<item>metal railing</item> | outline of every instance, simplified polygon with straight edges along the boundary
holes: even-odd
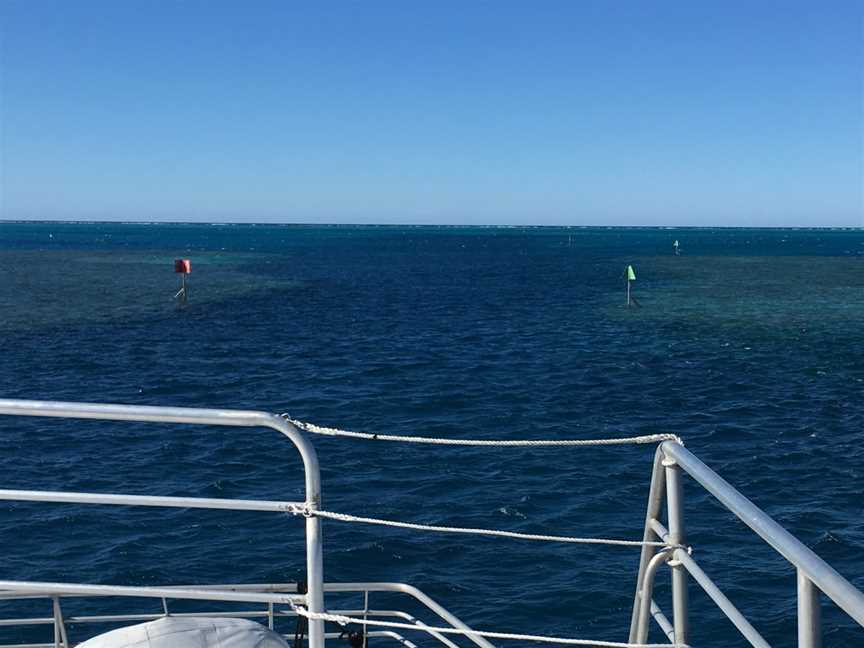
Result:
[[[819,593],[824,593],[853,619],[864,627],[864,594],[676,441],[667,441],[658,446],[653,465],[643,539],[642,551],[630,626],[629,643],[645,644],[652,616],[672,644],[686,646],[690,641],[688,583],[690,577],[698,583],[753,647],[766,648],[769,644],[693,559],[688,550],[683,505],[682,471],[688,474],[796,568],[798,587],[798,635],[800,648],[819,648],[821,644]],[[450,639],[405,612],[369,610],[368,599],[372,591],[396,591],[408,594],[482,648],[492,648],[492,644],[415,587],[397,583],[324,584],[320,517],[305,515],[307,592],[301,594],[293,584],[168,587],[140,587],[0,581],[0,600],[39,598],[52,600],[53,616],[31,619],[33,625],[54,624],[55,633],[54,647],[70,648],[65,623],[116,622],[157,618],[168,613],[167,600],[177,599],[265,603],[268,609],[223,613],[219,616],[266,616],[271,629],[276,617],[296,616],[297,611],[276,609],[276,604],[304,605],[309,613],[325,613],[324,592],[364,592],[363,616],[397,616],[451,648],[457,647]],[[313,446],[295,426],[277,415],[254,411],[91,404],[0,399],[0,413],[9,415],[247,427],[266,427],[280,432],[292,442],[302,457],[305,476],[305,502],[272,501],[18,490],[0,490],[0,500],[285,512],[321,510],[321,489],[318,459]],[[64,618],[60,602],[63,597],[104,597],[108,596],[138,597],[162,599],[164,609],[162,615],[110,615]],[[660,566],[669,565],[672,573],[672,622],[653,599],[653,583]],[[309,648],[324,648],[325,630],[323,619],[308,619]],[[364,624],[363,632],[370,636],[391,637],[409,648],[417,648],[400,634],[389,630],[368,632]],[[0,619],[0,626],[27,625],[27,619]],[[668,529],[659,518],[665,500]]]
[[[121,587],[78,584],[0,582],[0,601],[28,599],[44,599],[52,601],[52,616],[0,618],[0,627],[54,626],[54,643],[2,644],[0,648],[71,648],[67,627],[71,625],[99,624],[104,625],[151,621],[167,616],[266,619],[268,628],[273,630],[275,619],[298,617],[292,609],[278,609],[275,604],[304,599],[295,583],[206,585],[151,587]],[[401,610],[377,609],[370,607],[370,594],[387,592],[405,594],[453,627],[470,632],[467,625],[419,589],[403,583],[373,582],[354,583],[324,583],[324,592],[363,594],[363,607],[359,609],[336,609],[330,613],[373,618],[395,618],[413,625],[449,648],[460,648],[455,643],[414,616]],[[95,597],[153,598],[162,600],[162,611],[155,613],[84,615],[65,615],[60,600]],[[169,611],[168,600],[191,600],[266,603],[265,609],[253,609],[183,612]],[[364,631],[366,636],[390,638],[409,648],[418,648],[401,634],[391,630]],[[468,638],[481,648],[494,648],[486,639],[468,634]],[[338,639],[341,633],[325,632],[324,639]]]
[[[769,644],[693,559],[687,548],[683,509],[682,474],[684,471],[796,568],[797,574],[797,620],[799,648],[821,648],[821,618],[819,600],[820,591],[860,625],[864,626],[864,594],[760,509],[680,444],[667,441],[658,446],[654,461],[643,537],[645,541],[663,540],[669,544],[667,548],[643,546],[631,619],[629,642],[644,643],[648,636],[649,614],[653,616],[672,643],[688,644],[690,640],[688,578],[693,578],[752,646],[759,648],[770,648]],[[653,599],[653,583],[658,568],[664,563],[671,567],[673,619],[671,624]],[[665,498],[668,528],[659,519]]]
[[[256,411],[117,405],[0,399],[0,414],[26,416],[149,422],[241,427],[264,427],[278,431],[290,440],[298,450],[304,465],[305,483],[305,505],[311,510],[319,509],[321,502],[321,488],[318,458],[314,447],[305,436],[291,424],[277,415]],[[6,490],[0,492],[0,499],[107,504],[209,508],[240,510],[283,510],[290,502],[266,502],[247,500],[218,500],[199,498],[122,495],[100,495],[84,493],[66,493]],[[325,613],[323,594],[323,557],[320,519],[309,515],[305,520],[306,544],[306,572],[308,591],[301,599],[310,612]],[[324,648],[324,622],[320,620],[309,620],[308,636],[310,648]],[[139,591],[138,595],[151,596]]]
[[[277,604],[303,604],[309,612],[325,612],[323,592],[361,592],[364,596],[364,609],[359,611],[330,610],[331,613],[383,617],[395,617],[414,625],[449,648],[459,648],[454,642],[406,612],[369,609],[369,599],[371,592],[393,592],[408,595],[454,628],[465,632],[468,639],[481,648],[493,648],[492,644],[482,637],[473,634],[467,625],[419,589],[403,583],[324,583],[320,517],[306,516],[306,594],[300,593],[296,584],[135,587],[83,584],[0,581],[0,600],[47,599],[52,601],[52,617],[0,619],[0,626],[54,625],[54,644],[22,644],[0,648],[41,648],[50,646],[70,648],[66,626],[72,623],[114,623],[151,620],[168,615],[168,600],[189,600],[264,603],[267,610],[189,613],[196,616],[266,617],[271,630],[276,617],[297,617],[296,611],[276,609]],[[299,451],[304,465],[306,502],[275,501],[0,489],[0,500],[113,505],[283,512],[304,506],[311,510],[321,510],[321,490],[319,466],[315,449],[302,432],[278,415],[255,411],[95,404],[0,399],[0,415],[8,415],[246,427],[264,427],[274,429],[288,438]],[[68,597],[127,597],[160,599],[164,608],[162,614],[121,614],[64,617],[60,600]],[[309,648],[324,648],[325,639],[338,637],[340,633],[326,633],[323,620],[304,620],[308,625]],[[393,630],[369,631],[364,627],[364,635],[392,638],[408,648],[417,646]]]

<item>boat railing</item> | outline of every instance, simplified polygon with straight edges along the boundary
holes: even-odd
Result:
[[[321,509],[321,487],[318,457],[307,437],[289,419],[258,411],[93,404],[0,399],[0,414],[27,416],[271,428],[289,438],[302,456],[305,476],[305,502],[18,490],[0,490],[0,500],[285,512],[305,517],[306,551],[306,586],[300,592],[295,585],[260,585],[143,587],[0,581],[0,600],[41,598],[53,601],[53,616],[36,618],[36,624],[54,624],[56,647],[71,648],[64,626],[72,618],[81,623],[150,619],[152,615],[110,615],[63,618],[61,598],[114,596],[161,599],[165,616],[169,600],[180,599],[266,604],[266,610],[234,611],[235,616],[265,616],[272,627],[275,618],[300,615],[308,624],[309,648],[324,648],[326,621],[360,624],[365,636],[389,637],[410,647],[414,645],[395,630],[405,629],[425,632],[450,648],[457,646],[447,635],[461,635],[482,648],[493,648],[488,638],[512,639],[578,645],[647,646],[650,617],[657,622],[670,644],[681,647],[690,645],[688,579],[694,579],[753,647],[764,648],[770,645],[692,558],[685,529],[682,475],[688,474],[797,569],[799,648],[821,647],[820,591],[859,624],[864,626],[864,594],[692,454],[677,440],[663,440],[655,454],[642,541],[610,540],[421,525],[336,514]],[[641,546],[641,553],[628,644],[474,630],[416,588],[399,583],[363,583],[325,584],[323,576],[321,517],[431,531],[519,537],[528,540]],[[443,619],[448,626],[428,626],[406,612],[369,609],[368,600],[372,591],[397,591],[407,594]],[[652,436],[628,439],[559,441],[471,441],[416,438],[411,442],[489,445],[600,445],[653,442]],[[672,621],[663,613],[653,596],[654,578],[663,564],[672,568]],[[349,614],[324,608],[324,592],[363,592],[364,607]],[[326,433],[385,439],[384,437],[327,429]],[[27,625],[25,619],[4,619],[0,626]],[[665,501],[667,527],[659,519]],[[401,617],[399,622],[381,621],[382,616]]]
[[[68,627],[88,624],[103,626],[151,621],[167,616],[241,618],[266,620],[267,627],[274,631],[277,619],[297,619],[295,610],[278,605],[303,599],[301,592],[306,587],[293,583],[202,585],[151,587],[137,587],[0,581],[0,601],[43,599],[52,602],[51,616],[0,618],[0,627],[53,626],[53,643],[0,644],[0,648],[71,648]],[[351,609],[333,609],[330,613],[350,616],[398,619],[429,635],[448,648],[459,648],[456,644],[413,615],[401,610],[375,608],[370,605],[372,593],[394,593],[407,595],[454,628],[470,631],[466,624],[416,587],[402,583],[380,582],[361,582],[357,583],[324,583],[324,592],[362,595],[362,607]],[[162,602],[158,613],[69,615],[63,606],[63,600],[110,598],[153,598]],[[186,600],[239,603],[264,603],[264,608],[231,610],[211,610],[206,608],[180,612],[170,608],[176,600]],[[417,648],[413,642],[394,630],[368,630],[363,636],[370,638],[379,637],[392,639],[408,648]],[[482,637],[472,638],[480,648],[492,648]],[[324,639],[339,639],[341,632],[325,632]]]
[[[670,641],[686,645],[690,639],[689,616],[688,576],[693,578],[753,647],[768,648],[769,644],[696,562],[687,546],[683,500],[682,473],[686,473],[790,563],[797,570],[797,631],[799,648],[821,648],[821,631],[820,590],[858,624],[864,626],[864,594],[823,560],[679,443],[666,441],[658,447],[653,466],[643,541],[662,540],[669,546],[659,550],[651,544],[643,545],[632,613],[629,642],[642,643],[647,639],[649,613],[656,620]],[[672,569],[672,596],[673,620],[671,624],[653,599],[653,585],[657,569],[665,563]],[[668,528],[659,521],[665,498]]]
[[[8,415],[127,421],[239,427],[261,427],[276,430],[289,439],[299,452],[304,466],[305,488],[305,503],[177,497],[7,490],[0,491],[0,499],[52,502],[216,509],[274,511],[286,511],[298,506],[310,511],[318,510],[321,502],[321,487],[319,463],[315,449],[307,437],[289,422],[274,414],[257,411],[121,405],[0,399],[0,414]],[[294,597],[296,602],[301,602],[309,612],[324,613],[323,582],[323,558],[321,540],[321,519],[308,514],[305,518],[307,593]],[[324,621],[311,618],[308,622],[309,648],[324,648]],[[22,592],[23,583],[16,590]]]

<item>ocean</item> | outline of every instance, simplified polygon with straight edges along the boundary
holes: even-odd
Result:
[[[864,316],[864,230],[557,228],[0,223],[0,397],[267,410],[322,425],[375,433],[462,438],[597,438],[674,432],[688,448],[858,586],[864,589]],[[641,540],[653,446],[532,449],[439,447],[314,437],[322,468],[324,509],[353,514],[424,523]],[[479,629],[626,641],[639,549],[555,544],[425,533],[324,521],[324,556],[327,581],[396,581],[414,584]],[[127,584],[286,582],[304,578],[302,521],[289,515],[3,502],[0,506],[0,578]],[[302,499],[302,466],[290,444],[272,431],[0,417],[0,487],[235,498]],[[795,570],[688,478],[684,480],[685,520],[694,557],[772,644],[792,646],[795,630]],[[690,585],[694,643],[702,647],[745,644],[694,582]],[[864,631],[824,598],[825,646],[863,646]],[[171,298],[179,287],[172,260],[190,258],[189,305],[181,310]],[[3,642],[48,641],[48,628],[0,629]],[[0,604],[2,617],[51,612],[47,603]],[[638,308],[625,307],[624,270],[633,264]],[[668,569],[658,575],[657,600],[670,615]],[[114,607],[69,600],[66,615]],[[374,607],[406,606],[398,596],[372,595]],[[360,607],[359,597],[333,596],[331,607]],[[159,601],[138,601],[135,610],[159,612]],[[88,627],[72,626],[72,642],[86,639]]]

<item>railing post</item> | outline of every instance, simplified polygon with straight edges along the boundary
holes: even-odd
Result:
[[[55,596],[53,599],[53,609],[55,628],[55,646],[62,642],[63,648],[70,648],[70,646],[66,630],[65,623],[60,605],[59,598]],[[57,631],[59,628],[59,638],[58,640]]]
[[[321,518],[310,514],[305,518],[306,542],[306,609],[312,613],[326,613],[324,602],[324,586]],[[310,511],[318,510],[321,505],[321,493],[320,470],[316,451],[305,435],[292,424],[277,415],[267,415],[267,425],[283,433],[291,439],[300,452],[304,465],[305,475],[306,505]],[[323,620],[308,619],[308,640],[309,648],[325,648],[325,624]]]
[[[368,619],[369,605],[369,591],[365,589],[364,594],[364,608],[363,617],[364,621]],[[365,623],[362,627],[364,641],[363,645],[368,646],[368,627]]]
[[[655,454],[652,472],[643,537],[643,542],[653,542],[659,540],[651,526],[651,521],[659,517],[665,485],[665,476],[662,464],[663,454],[659,447]],[[645,544],[642,548],[631,617],[631,624],[628,642],[633,643],[637,642],[639,612],[641,607],[642,589],[647,568],[656,551],[656,547]]]
[[[316,517],[307,517],[306,522],[307,562],[307,608],[309,612],[318,613],[325,612],[323,593],[323,559],[321,541],[321,519]],[[308,630],[309,648],[324,648],[325,643],[325,622],[321,620],[308,619]]]
[[[60,638],[59,623],[57,617],[57,610],[55,605],[53,609],[54,619],[53,625],[54,629],[54,648],[60,648]]]
[[[667,560],[668,554],[668,550],[664,550],[654,556],[649,563],[645,573],[644,580],[640,592],[640,608],[635,639],[631,640],[630,643],[646,643],[649,629],[650,619],[651,605],[653,598],[653,589],[656,572],[660,565]]]
[[[669,533],[669,542],[672,546],[685,544],[686,538],[683,515],[682,471],[675,461],[667,456],[662,463],[665,468],[667,491],[667,510]],[[689,609],[688,576],[684,567],[676,561],[670,561],[669,565],[672,569],[673,620],[676,645],[689,644]]]
[[[821,633],[821,614],[818,589],[813,583],[799,568],[797,574],[797,602],[798,624],[798,648],[821,648],[822,644]]]

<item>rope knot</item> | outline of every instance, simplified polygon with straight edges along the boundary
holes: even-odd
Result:
[[[309,518],[314,517],[314,509],[307,503],[301,504],[290,504],[284,505],[280,508],[288,513],[295,515],[299,515],[305,518]]]
[[[690,545],[676,544],[666,543],[664,550],[667,551],[673,552],[678,549],[684,550],[689,556],[693,556],[693,547]],[[670,554],[670,561],[671,559],[671,552]]]

